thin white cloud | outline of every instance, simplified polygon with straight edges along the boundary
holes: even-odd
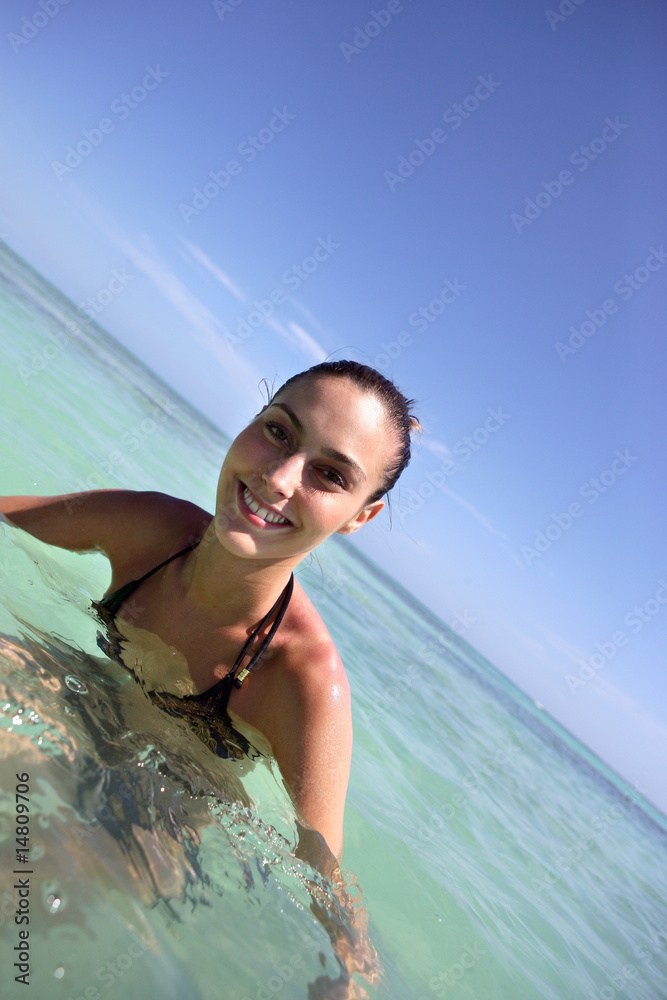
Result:
[[[576,646],[553,631],[547,626],[540,622],[535,623],[544,635],[547,642],[573,662],[578,664],[579,661],[586,658],[586,653]]]
[[[446,486],[441,486],[442,491],[471,514],[510,556],[514,562],[522,568],[526,568],[524,564],[511,548],[507,542],[507,535],[495,527],[486,516],[481,513],[468,501],[456,493]]]
[[[304,315],[310,327],[315,329],[319,335],[325,336],[329,336],[329,333],[326,329],[317,319],[309,308],[291,293],[286,296],[288,301]],[[348,349],[346,345],[342,345],[340,349]]]
[[[429,451],[437,457],[442,460],[449,458],[451,454],[450,449],[442,442],[434,438],[428,437],[422,437],[421,442],[421,447]]]
[[[267,319],[267,325],[273,329],[291,345],[305,355],[307,359],[319,363],[327,359],[328,354],[322,346],[301,327],[292,321],[288,322],[286,327],[273,318]]]
[[[72,185],[71,193],[101,232],[151,281],[159,293],[187,323],[189,332],[197,342],[217,359],[231,378],[238,384],[254,388],[261,379],[261,373],[231,347],[225,338],[226,328],[208,308],[192,293],[168,264],[161,259],[148,234],[140,232],[136,240],[127,235],[107,210],[81,189]]]
[[[181,241],[188,251],[192,258],[205,268],[219,282],[233,295],[241,301],[245,301],[245,296],[234,282],[229,275],[224,272],[220,267],[207,256],[203,250],[184,238],[180,237]]]
[[[533,662],[537,663],[539,658],[544,652],[544,643],[515,626],[509,620],[503,619],[496,624],[496,628],[500,625],[505,632],[513,637],[515,641],[527,649],[534,661]]]

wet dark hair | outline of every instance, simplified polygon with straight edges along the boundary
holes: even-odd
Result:
[[[406,398],[391,380],[372,367],[350,360],[336,360],[321,363],[291,377],[270,397],[268,406],[286,389],[304,380],[315,380],[321,377],[332,377],[345,378],[365,391],[376,396],[384,405],[389,418],[399,435],[399,447],[397,455],[386,470],[382,486],[370,496],[367,503],[375,502],[391,490],[402,473],[409,463],[411,456],[411,432],[422,430],[418,419],[409,411],[416,400]]]

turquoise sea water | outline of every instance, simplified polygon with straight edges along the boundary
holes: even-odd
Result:
[[[109,576],[103,556],[64,553],[0,523],[0,997],[255,1000],[344,996],[341,955],[354,972],[357,994],[400,1000],[518,1000],[622,997],[661,1000],[667,997],[667,821],[413,598],[342,542],[330,543],[299,574],[339,647],[352,686],[355,742],[345,824],[344,887],[333,887],[293,855],[294,816],[271,759],[258,753],[235,762],[218,760],[185,728],[150,704],[135,681],[100,663],[90,602],[105,591]],[[164,490],[210,508],[227,439],[23,263],[0,245],[1,493],[63,493],[105,486]],[[14,981],[20,899],[16,872],[29,872],[30,991]],[[30,775],[30,868],[16,858],[16,775]]]

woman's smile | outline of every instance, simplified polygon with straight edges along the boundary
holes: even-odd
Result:
[[[293,527],[292,522],[263,501],[257,498],[243,482],[239,479],[237,490],[239,508],[246,518],[251,523],[265,529],[283,529]]]

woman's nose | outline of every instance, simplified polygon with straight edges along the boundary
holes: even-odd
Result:
[[[301,482],[303,470],[303,460],[301,456],[294,454],[273,460],[265,471],[262,477],[271,496],[279,495],[288,498],[292,496],[297,485]]]

